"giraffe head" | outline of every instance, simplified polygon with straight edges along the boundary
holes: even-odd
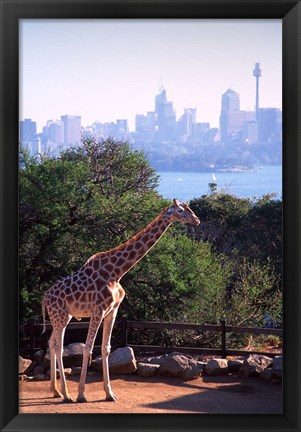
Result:
[[[172,222],[177,221],[182,223],[186,223],[195,225],[199,225],[200,224],[200,220],[199,219],[189,207],[186,203],[180,203],[178,199],[174,199],[174,204],[166,210],[166,211],[165,215],[170,218]]]

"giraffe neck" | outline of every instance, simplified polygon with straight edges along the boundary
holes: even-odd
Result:
[[[109,251],[100,253],[90,258],[86,264],[87,264],[95,260],[99,260],[99,267],[110,274],[114,275],[114,279],[118,280],[144,257],[148,252],[158,241],[169,227],[171,223],[168,217],[164,217],[165,210],[144,229],[130,239],[125,243],[118,247]]]

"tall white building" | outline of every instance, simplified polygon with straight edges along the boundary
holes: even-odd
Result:
[[[71,115],[63,115],[65,116],[61,116],[61,121],[63,122],[64,126],[64,144],[67,145],[71,145],[80,144],[81,140],[81,116]]]

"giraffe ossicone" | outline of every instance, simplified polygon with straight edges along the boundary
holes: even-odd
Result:
[[[77,402],[85,402],[85,385],[88,362],[93,349],[96,336],[101,323],[103,321],[102,353],[103,369],[103,380],[106,400],[115,401],[116,397],[112,391],[110,383],[108,361],[110,350],[111,335],[119,306],[126,294],[120,283],[121,277],[144,257],[157,242],[173,222],[181,222],[196,225],[200,223],[198,218],[185,202],[181,204],[178,199],[174,199],[173,205],[165,209],[150,223],[144,229],[120,246],[108,251],[98,253],[89,258],[83,266],[71,275],[61,279],[45,292],[42,303],[43,320],[45,332],[46,309],[52,325],[52,333],[49,341],[51,368],[51,379],[50,388],[53,393],[54,397],[62,397],[65,402],[72,402],[67,388],[62,358],[63,342],[65,330],[71,318],[80,319],[84,317],[91,317],[84,351],[77,398]],[[59,369],[61,385],[61,391],[58,391],[56,373],[56,361]]]

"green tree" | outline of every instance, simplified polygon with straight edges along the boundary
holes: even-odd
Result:
[[[133,268],[129,274],[125,276],[122,283],[126,290],[126,298],[121,307],[122,313],[126,313],[129,319],[140,320],[179,322],[205,322],[216,323],[223,314],[225,305],[225,297],[229,280],[231,276],[231,267],[229,262],[221,256],[217,256],[213,253],[209,244],[204,242],[198,242],[188,238],[185,234],[179,234],[176,226],[169,229],[155,246],[139,264]],[[174,345],[192,343],[190,332],[164,331],[147,331],[135,335],[136,342],[151,344]]]
[[[256,260],[263,264],[269,261],[273,264],[277,273],[281,273],[282,253],[282,202],[274,199],[273,194],[264,196],[254,201],[247,198],[239,198],[233,195],[219,192],[216,192],[208,196],[203,196],[190,202],[191,209],[195,212],[202,222],[200,226],[195,228],[193,234],[198,238],[209,241],[210,243],[218,253],[223,253],[234,259],[244,257],[251,262]]]
[[[230,323],[238,325],[262,325],[264,314],[269,313],[274,320],[281,321],[282,301],[282,202],[274,199],[273,195],[266,195],[256,200],[238,198],[230,194],[215,192],[208,196],[203,196],[192,201],[190,205],[202,222],[200,226],[190,230],[190,235],[201,240],[209,242],[216,253],[230,259],[232,272],[224,298],[225,316]],[[214,291],[208,296],[214,299]],[[218,310],[214,308],[209,315],[214,316],[213,311]]]
[[[261,265],[257,262],[249,263],[244,259],[240,267],[230,295],[228,299],[228,309],[227,318],[230,323],[234,325],[245,325],[262,326],[265,313],[271,315],[275,321],[282,321],[282,299],[281,290],[278,288],[279,278],[275,272],[273,266],[269,263]]]
[[[57,158],[46,156],[31,158],[22,149],[20,155],[20,223],[19,227],[20,237],[20,270],[21,318],[40,316],[40,299],[43,292],[59,278],[67,275],[82,265],[88,257],[97,252],[115,247],[141,228],[158,213],[167,203],[160,199],[156,191],[158,177],[150,166],[142,153],[132,151],[128,144],[110,140],[102,141],[93,139],[83,141],[83,146],[66,151]]]

